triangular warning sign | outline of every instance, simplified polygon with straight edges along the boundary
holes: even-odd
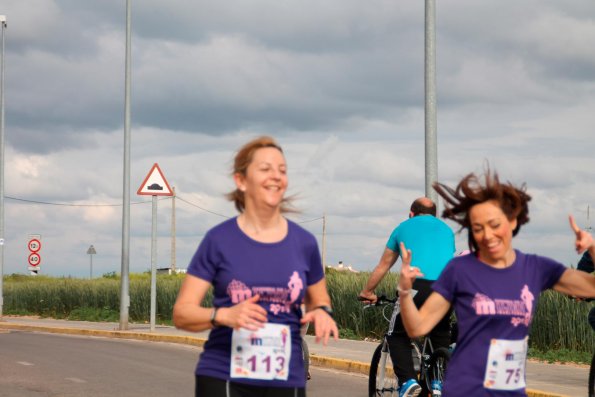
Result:
[[[156,162],[139,188],[137,192],[138,195],[163,196],[173,196],[173,192]]]

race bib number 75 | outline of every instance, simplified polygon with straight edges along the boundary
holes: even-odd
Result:
[[[484,381],[484,387],[488,389],[501,390],[515,390],[525,388],[525,367],[528,342],[528,337],[520,340],[510,340],[492,339],[490,345],[488,356]]]

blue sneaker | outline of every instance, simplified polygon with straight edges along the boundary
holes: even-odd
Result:
[[[433,380],[431,384],[431,396],[434,397],[441,397],[442,395],[441,390],[442,392],[442,382],[439,380]]]
[[[410,379],[403,384],[402,384],[400,388],[399,389],[399,397],[418,397],[421,392],[421,387],[417,382],[415,379]]]

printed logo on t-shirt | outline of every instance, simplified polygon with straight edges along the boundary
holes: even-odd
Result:
[[[280,338],[279,335],[271,336],[266,336],[264,337],[255,332],[251,333],[248,338],[251,346],[269,346],[276,347],[284,349],[287,343],[289,332],[286,328],[282,328],[280,334]]]
[[[471,305],[475,310],[477,315],[496,315],[511,316],[511,324],[515,326],[521,325],[529,326],[532,316],[534,296],[525,284],[520,293],[520,300],[496,299],[492,299],[488,296],[480,293],[476,293]]]
[[[233,279],[228,285],[227,292],[231,299],[233,304],[239,303],[255,295],[260,294],[260,302],[269,303],[269,310],[276,315],[279,313],[290,313],[292,304],[296,303],[304,287],[304,283],[297,271],[294,271],[290,278],[286,288],[278,287],[273,287],[259,286],[249,287],[241,281]]]

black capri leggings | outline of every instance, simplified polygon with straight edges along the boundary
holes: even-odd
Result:
[[[590,311],[588,315],[588,319],[589,323],[594,330],[595,330],[595,307],[593,307]]]
[[[271,387],[247,385],[206,376],[196,376],[195,397],[306,397],[305,388],[277,387]]]

